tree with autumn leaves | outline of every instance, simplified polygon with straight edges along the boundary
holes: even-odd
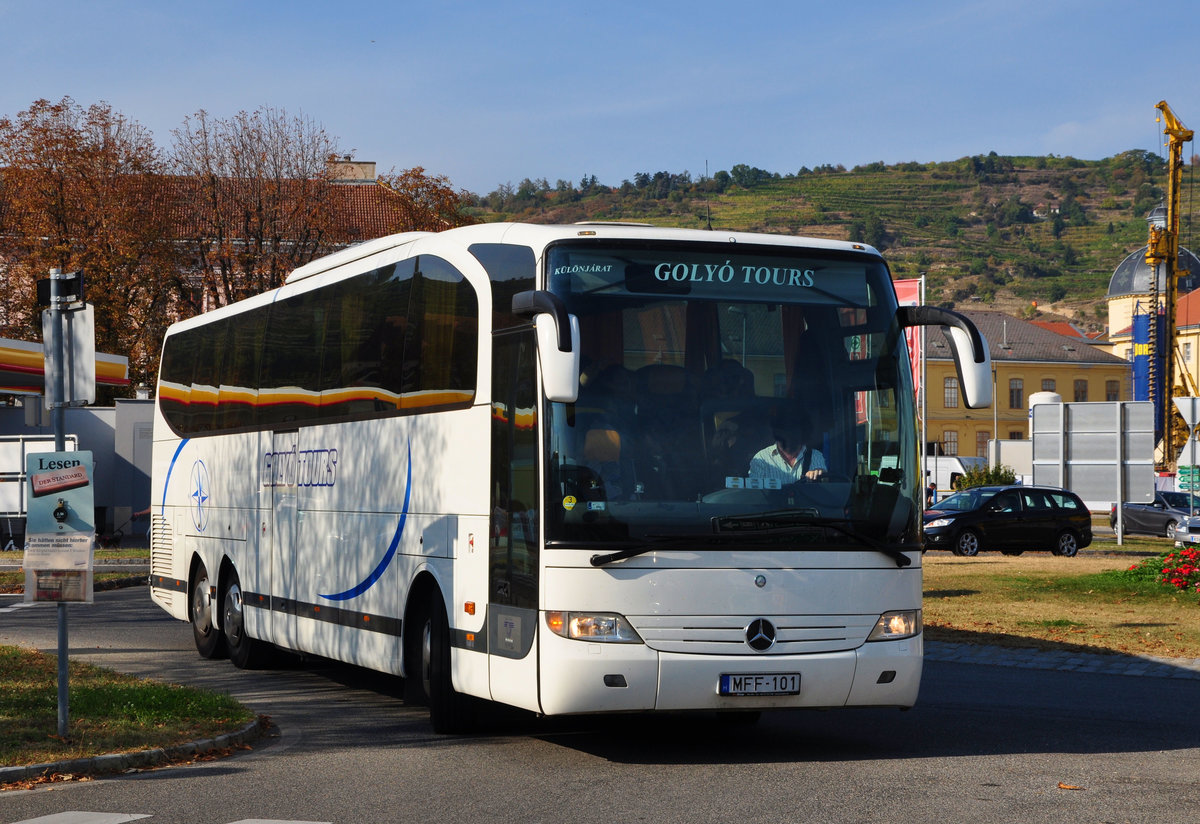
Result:
[[[268,108],[226,119],[212,118],[204,110],[185,120],[183,126],[174,132],[173,170],[182,178],[187,195],[185,240],[192,268],[202,280],[209,299],[221,306],[278,286],[288,272],[325,251],[332,238],[330,230],[334,219],[333,172],[329,159],[337,154],[336,144],[319,125],[304,117],[290,118],[283,112]]]
[[[184,120],[169,151],[160,150],[147,130],[102,103],[84,107],[67,97],[56,103],[40,100],[15,117],[0,117],[0,279],[5,291],[0,307],[0,336],[39,340],[40,320],[33,285],[55,267],[65,271],[84,269],[88,302],[95,306],[97,349],[129,357],[132,383],[154,381],[162,336],[169,322],[279,286],[288,272],[318,256],[369,237],[345,218],[361,188],[336,185],[333,161],[343,154],[318,123],[268,107],[221,120],[202,111]],[[399,231],[444,229],[471,222],[463,210],[470,198],[447,181],[416,168],[381,176],[369,194],[384,198],[383,222],[366,228],[375,236]]]
[[[162,203],[165,160],[146,130],[100,103],[85,109],[67,98],[55,104],[41,99],[14,118],[0,118],[0,272],[5,296],[0,308],[0,334],[33,341],[41,338],[40,312],[35,301],[35,283],[53,268],[86,271],[88,299],[95,307],[97,350],[128,355],[134,381],[149,379],[179,285],[177,253],[169,228],[172,205]]]

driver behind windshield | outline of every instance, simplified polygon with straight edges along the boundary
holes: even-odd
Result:
[[[827,471],[827,464],[821,452],[812,448],[808,444],[812,437],[810,418],[803,410],[790,406],[775,408],[770,421],[775,444],[763,448],[750,460],[749,477],[776,480],[783,485],[803,480],[818,480]]]

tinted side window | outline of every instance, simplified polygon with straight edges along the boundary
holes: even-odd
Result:
[[[409,329],[405,338],[403,370],[404,407],[412,408],[469,403],[474,397],[478,356],[478,302],[473,289],[460,272],[445,260],[432,256],[422,256],[416,259],[409,313]]]
[[[195,366],[189,395],[190,425],[195,432],[209,432],[215,430],[218,420],[217,405],[222,362],[229,325],[227,321],[222,320],[208,326],[196,329],[191,343],[195,348]]]
[[[1018,497],[1016,493],[1011,491],[1006,491],[996,494],[987,506],[994,511],[1003,512],[1016,512],[1020,510],[1020,505]]]
[[[318,345],[323,338],[326,314],[318,293],[310,292],[279,301],[270,306],[266,326],[266,348],[263,356],[260,386],[258,423],[265,426],[299,425],[314,417],[319,401],[319,372]]]
[[[536,260],[533,250],[527,246],[508,244],[476,244],[469,247],[469,252],[480,262],[490,277],[493,303],[493,331],[529,324],[529,319],[511,314],[512,296],[520,292],[534,289],[536,270]]]
[[[330,318],[320,345],[320,419],[324,421],[396,412],[401,406],[404,347],[412,289],[413,261],[404,261],[373,271],[367,275],[333,285],[321,293]]]
[[[1075,496],[1061,493],[1051,493],[1051,497],[1055,504],[1060,508],[1067,510],[1077,511],[1083,508],[1081,503]]]
[[[190,393],[196,358],[197,349],[189,344],[195,330],[180,333],[168,340],[162,354],[159,385],[157,395],[160,408],[167,420],[179,431],[189,431],[190,403]]]
[[[1043,512],[1054,509],[1054,504],[1046,493],[1039,490],[1025,490],[1022,494],[1024,506],[1026,510],[1037,511]]]
[[[398,414],[404,411],[468,404],[474,399],[478,354],[478,301],[472,287],[456,269],[440,258],[424,255],[171,336],[165,345],[161,375],[160,409],[179,436],[285,426],[289,427]]]
[[[254,426],[256,422],[257,404],[258,371],[265,331],[265,324],[253,322],[243,323],[230,323],[226,339],[225,356],[221,370],[215,424],[216,429],[225,431]]]

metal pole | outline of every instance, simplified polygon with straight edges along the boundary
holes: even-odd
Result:
[[[919,352],[918,374],[921,429],[920,436],[921,440],[920,449],[922,469],[927,465],[928,439],[927,403],[928,383],[926,326],[920,326],[917,331]],[[924,306],[926,301],[925,284],[925,276],[922,272],[918,289],[918,304]],[[922,480],[923,487],[922,494],[925,495],[929,482],[936,482],[936,477],[928,473]]]
[[[59,368],[54,376],[47,376],[46,389],[48,394],[55,445],[55,451],[65,451],[65,419],[64,415],[65,377],[65,368],[60,283],[61,271],[56,268],[50,270],[51,300],[49,310],[51,319],[50,328],[51,338],[49,345],[55,355]]]
[[[1116,507],[1116,545],[1123,546],[1124,519],[1123,514],[1123,503],[1129,497],[1126,482],[1125,460],[1126,456],[1125,443],[1125,416],[1126,408],[1124,403],[1118,403],[1116,407],[1117,464],[1116,468],[1118,481],[1117,485],[1118,491]]]
[[[50,345],[54,352],[58,368],[55,375],[47,376],[46,389],[48,394],[56,452],[65,451],[65,358],[62,322],[64,317],[61,308],[61,270],[50,269]],[[68,623],[67,604],[60,602],[57,606],[57,676],[58,702],[57,733],[62,739],[67,736],[69,716]]]

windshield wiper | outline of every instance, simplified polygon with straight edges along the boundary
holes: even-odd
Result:
[[[613,562],[638,556],[646,553],[680,544],[725,543],[736,536],[717,536],[706,534],[687,534],[683,535],[649,535],[645,541],[637,542],[632,542],[624,548],[605,554],[595,554],[590,559],[591,565],[595,567],[606,565]]]
[[[850,519],[821,517],[806,511],[780,511],[718,517],[713,518],[713,525],[716,532],[737,533],[785,532],[792,530],[801,530],[808,527],[822,527],[832,529],[893,559],[898,567],[902,568],[911,565],[911,560],[900,547],[887,545],[853,528]],[[919,545],[908,545],[909,549],[920,549]]]

